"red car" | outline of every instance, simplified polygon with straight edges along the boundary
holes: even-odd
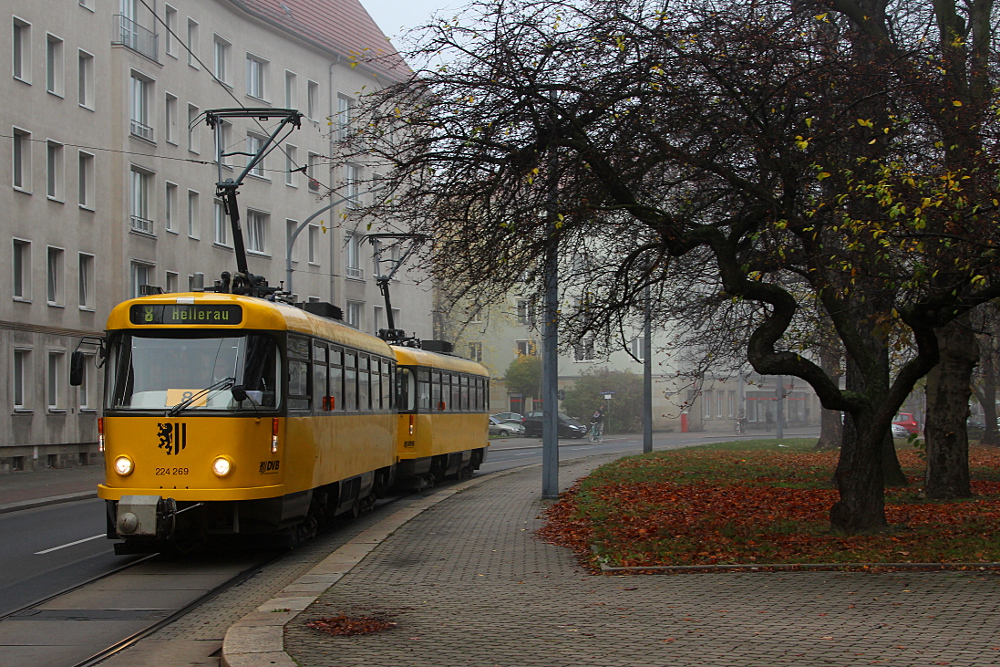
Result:
[[[894,418],[892,423],[903,427],[910,433],[915,434],[919,433],[919,426],[912,413],[898,413]]]

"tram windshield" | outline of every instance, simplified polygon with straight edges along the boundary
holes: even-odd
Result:
[[[268,335],[252,333],[233,336],[161,337],[145,334],[141,335],[128,333],[115,337],[111,342],[106,376],[109,384],[106,401],[106,409],[210,411],[251,411],[278,406],[280,401],[279,384],[275,379],[281,377],[276,342]],[[234,398],[233,387],[242,387],[247,397],[241,401]]]

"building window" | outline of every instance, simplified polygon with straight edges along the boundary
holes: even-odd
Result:
[[[214,133],[215,143],[215,156],[219,163],[224,167],[230,167],[228,160],[230,156],[229,151],[232,124],[225,121],[220,121]]]
[[[254,98],[262,101],[266,100],[265,90],[267,63],[266,61],[248,53],[246,56],[247,68],[247,95]]]
[[[166,273],[166,287],[165,289],[166,293],[177,293],[179,290],[179,273],[168,271]]]
[[[134,72],[131,76],[130,135],[152,142],[154,138],[153,129],[150,125],[149,110],[149,102],[152,83],[148,80]]]
[[[199,212],[199,193],[189,190],[187,200],[187,218],[188,236],[195,239],[199,238],[198,220]]]
[[[228,220],[221,200],[216,199],[213,206],[214,216],[214,242],[219,245],[225,246],[229,246],[228,237]]]
[[[310,152],[307,156],[306,175],[307,175],[309,191],[319,191],[320,187],[320,182],[316,179],[317,171],[317,165],[319,158],[317,154]]]
[[[297,86],[296,82],[297,78],[296,74],[286,70],[285,75],[284,100],[285,109],[297,109]]]
[[[595,357],[594,348],[594,342],[592,338],[586,338],[573,345],[574,353],[574,362],[586,362],[593,361]]]
[[[187,59],[189,66],[199,70],[198,56],[197,55],[198,30],[199,26],[195,20],[188,18],[187,23],[187,45],[188,57]]]
[[[534,323],[533,312],[530,301],[522,299],[517,301],[516,308],[517,306],[517,323],[521,325],[530,325]]]
[[[60,306],[64,305],[64,293],[63,289],[64,277],[64,249],[51,246],[47,248],[47,277],[46,281],[47,287],[47,304],[53,306]]]
[[[131,229],[135,231],[147,234],[153,234],[153,222],[149,216],[149,187],[152,176],[133,165],[130,170],[130,207]]]
[[[288,252],[291,263],[298,263],[298,258],[300,253],[296,252],[296,247],[293,243],[293,236],[299,224],[297,221],[286,219],[286,251]]]
[[[12,36],[13,58],[12,65],[14,78],[30,84],[31,60],[31,50],[30,37],[31,27],[29,23],[15,17],[13,21],[13,32]]]
[[[353,120],[353,114],[354,100],[341,94],[338,96],[337,129],[338,137],[340,141],[347,141],[351,135],[351,124]]]
[[[46,162],[47,178],[46,193],[48,198],[57,201],[63,201],[64,194],[63,171],[64,167],[63,156],[63,145],[49,141],[46,147]]]
[[[256,211],[248,210],[247,215],[247,251],[264,254],[266,252],[266,240],[268,224],[268,216],[264,213]]]
[[[31,192],[31,158],[32,148],[31,133],[14,127],[13,132],[12,161],[12,175],[13,187],[24,192]]]
[[[62,368],[65,355],[63,352],[50,352],[48,356],[47,383],[47,405],[49,410],[59,410],[63,408],[62,402],[61,379],[63,377]]]
[[[346,316],[348,325],[356,329],[360,329],[363,309],[363,302],[347,301],[347,311]]]
[[[94,355],[85,354],[82,369],[81,383],[78,387],[78,400],[80,409],[90,409],[94,407],[92,392],[92,369],[94,366]]]
[[[63,40],[53,35],[47,35],[46,44],[46,88],[49,93],[62,97],[64,90],[63,57]]]
[[[86,209],[95,210],[95,159],[94,155],[80,151],[78,154],[78,188],[79,206]]]
[[[316,121],[319,110],[319,84],[313,81],[307,81],[307,110],[306,117]]]
[[[249,165],[251,160],[256,156],[263,146],[264,139],[257,135],[250,133],[247,137],[247,164]],[[264,161],[262,157],[253,167],[249,173],[254,176],[261,178],[265,177]]]
[[[165,53],[176,58],[177,23],[178,19],[178,14],[176,9],[169,5],[165,5],[164,28],[165,26]]]
[[[631,343],[631,352],[634,357],[640,361],[644,361],[645,337],[635,337]]]
[[[177,114],[178,102],[177,97],[167,92],[165,96],[164,112],[165,116],[164,129],[165,140],[169,143],[177,145],[178,141],[177,122]]]
[[[94,56],[82,50],[78,51],[78,104],[82,107],[93,110],[94,106],[95,93],[94,89],[95,85]]]
[[[154,266],[150,264],[142,262],[132,261],[130,273],[131,283],[131,298],[141,297],[142,287],[150,284],[153,277]]]
[[[30,241],[14,239],[12,260],[13,274],[13,299],[26,301],[31,299],[31,245]]]
[[[347,277],[351,278],[360,279],[364,279],[364,271],[361,267],[361,258],[360,245],[363,239],[362,235],[355,233],[348,233],[346,242],[345,259],[345,268]]]
[[[319,259],[318,255],[319,249],[319,234],[320,230],[317,225],[309,225],[308,232],[308,264],[319,265]]]
[[[346,198],[345,207],[352,209],[360,207],[359,187],[360,175],[360,170],[355,164],[347,164],[345,167],[345,186],[346,190],[345,195]]]
[[[214,73],[216,79],[223,83],[228,83],[227,74],[228,76],[228,62],[231,46],[229,42],[216,34],[213,39]]]
[[[29,365],[30,359],[30,350],[22,349],[14,349],[13,354],[12,390],[13,404],[14,409],[26,409],[28,406],[27,400],[28,394],[28,387],[26,386],[30,377]]]
[[[200,108],[194,105],[188,103],[188,129],[187,133],[188,137],[187,142],[189,151],[195,154],[200,154],[200,146],[199,135],[196,130],[198,126],[197,119],[200,114]]]
[[[165,189],[164,206],[164,229],[169,232],[177,233],[176,225],[178,188],[176,184],[170,183],[166,183]]]
[[[469,359],[478,362],[482,362],[482,341],[474,341],[469,343]]]
[[[297,176],[298,172],[297,157],[297,147],[290,144],[286,144],[285,149],[285,163],[286,161],[285,177],[286,185],[293,187],[297,187]]]
[[[537,352],[537,347],[534,340],[516,340],[516,347],[518,356],[535,356]]]
[[[81,309],[88,310],[93,310],[95,306],[94,264],[95,260],[93,255],[80,253],[78,257],[79,263],[78,288],[79,293],[78,295],[79,299],[78,304]]]
[[[373,309],[373,333],[377,335],[379,331],[385,327],[383,323],[384,315],[384,308],[376,305]]]

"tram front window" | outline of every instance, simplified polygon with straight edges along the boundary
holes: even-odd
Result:
[[[111,341],[107,375],[109,385],[107,409],[168,410],[189,401],[184,410],[254,411],[259,408],[275,408],[280,402],[279,387],[275,379],[280,377],[277,347],[273,339],[263,334],[247,334],[238,336],[185,338],[124,334]],[[243,386],[248,398],[241,403],[234,399],[231,389],[234,385]]]

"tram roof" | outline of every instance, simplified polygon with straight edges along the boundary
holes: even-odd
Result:
[[[228,330],[263,330],[286,331],[318,337],[355,348],[388,356],[392,356],[392,350],[384,341],[336,321],[311,314],[299,308],[258,298],[231,294],[194,292],[196,293],[174,293],[142,297],[121,302],[109,314],[107,330],[180,330],[187,329],[223,331]],[[207,322],[203,323],[135,324],[130,320],[130,310],[133,305],[192,306],[240,306],[242,315],[238,324]]]
[[[392,346],[398,364],[406,365],[430,367],[485,376],[489,376],[489,372],[483,365],[473,361],[454,356],[446,355],[415,348],[396,346]]]

